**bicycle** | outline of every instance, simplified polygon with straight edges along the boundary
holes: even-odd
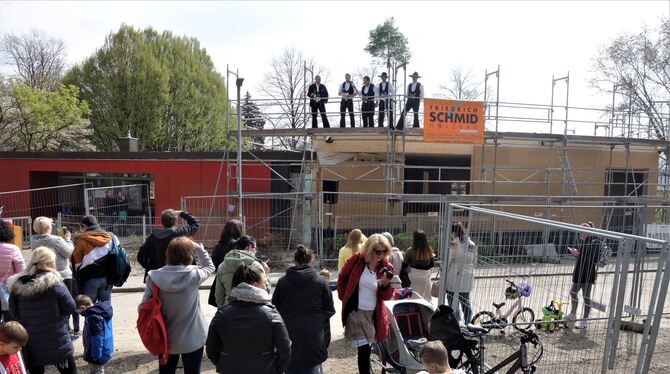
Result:
[[[495,312],[486,311],[480,311],[472,318],[471,323],[474,325],[479,325],[493,329],[501,329],[501,335],[505,333],[504,329],[508,324],[508,319],[514,312],[512,320],[514,328],[520,331],[529,330],[533,325],[535,321],[535,312],[530,308],[523,306],[523,298],[529,297],[532,289],[529,284],[523,283],[518,286],[510,280],[505,281],[511,285],[505,289],[506,299],[512,300],[517,299],[506,313],[502,314],[500,310],[507,303],[492,303],[495,308]]]
[[[522,334],[520,339],[519,349],[496,365],[492,367],[485,363],[485,336],[489,333],[489,329],[471,324],[468,324],[464,329],[464,334],[468,339],[476,338],[478,341],[478,346],[473,347],[470,352],[465,354],[466,359],[458,368],[464,370],[472,374],[493,374],[511,364],[512,366],[507,370],[506,374],[513,374],[519,372],[526,374],[533,374],[537,369],[536,363],[541,359],[543,352],[543,347],[538,336],[531,331],[523,330],[519,330]],[[535,354],[531,360],[528,359],[528,345],[530,342],[536,350]]]

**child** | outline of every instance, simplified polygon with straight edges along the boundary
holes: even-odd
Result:
[[[331,339],[331,337],[330,320],[328,319],[324,321],[324,337],[326,342],[326,346],[328,349]],[[331,272],[326,268],[324,267],[320,270],[319,275],[322,276],[328,283],[330,280]],[[331,292],[333,291],[333,287],[329,285]]]
[[[84,354],[83,359],[89,363],[89,372],[92,374],[104,374],[104,366],[110,359],[114,350],[113,345],[113,338],[112,319],[113,313],[112,306],[110,301],[106,301],[93,305],[92,301],[87,295],[78,295],[75,300],[76,308],[76,312],[80,313],[84,318],[83,338]]]
[[[449,367],[448,356],[448,352],[447,350],[441,341],[429,341],[423,348],[420,354],[420,358],[426,371],[422,371],[416,374],[465,374],[465,371],[459,370],[453,370]]]
[[[28,334],[25,328],[19,323],[15,321],[10,321],[0,325],[0,373],[5,374],[25,374],[26,370],[19,350],[28,342]]]

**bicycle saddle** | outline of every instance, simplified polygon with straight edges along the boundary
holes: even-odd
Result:
[[[504,306],[507,303],[503,302],[501,303],[493,303],[493,305],[496,309],[497,310]]]

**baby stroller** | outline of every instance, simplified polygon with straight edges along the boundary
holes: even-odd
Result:
[[[378,342],[372,345],[371,366],[375,372],[388,373],[413,374],[424,369],[419,357],[420,351],[428,340],[431,317],[435,310],[434,306],[420,297],[414,297],[398,300],[389,300],[384,302],[389,321],[389,334],[383,342]]]
[[[439,340],[443,343],[449,354],[449,364],[451,368],[461,368],[462,363],[472,356],[473,350],[477,348],[478,343],[477,339],[472,338],[471,334],[467,332],[467,328],[460,326],[452,308],[446,305],[440,305],[431,318],[431,322],[429,340]]]

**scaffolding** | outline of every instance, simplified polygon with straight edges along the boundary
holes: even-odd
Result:
[[[572,197],[578,196],[590,185],[602,185],[598,178],[606,180],[602,195],[608,195],[615,187],[623,188],[624,192],[639,195],[638,185],[644,186],[646,195],[662,195],[664,203],[670,202],[669,182],[670,168],[667,157],[670,152],[670,144],[663,135],[670,127],[670,103],[659,103],[661,109],[666,108],[669,113],[662,113],[663,122],[659,125],[629,106],[624,109],[616,109],[617,97],[621,95],[616,86],[612,90],[612,107],[601,109],[569,106],[570,74],[560,77],[552,76],[550,105],[500,101],[500,66],[494,71],[485,71],[484,84],[485,120],[486,130],[478,165],[474,164],[476,158],[473,150],[470,166],[437,166],[407,165],[407,157],[417,145],[422,146],[422,128],[406,128],[403,132],[387,127],[359,128],[309,128],[310,116],[307,96],[308,76],[314,77],[313,68],[305,62],[303,68],[303,87],[296,91],[296,97],[286,98],[299,103],[300,111],[288,113],[278,110],[278,102],[265,98],[256,98],[255,103],[263,110],[263,118],[275,124],[287,118],[298,127],[255,130],[242,129],[243,121],[237,121],[237,132],[229,127],[229,136],[238,141],[235,184],[239,200],[243,199],[241,184],[243,164],[263,162],[247,144],[250,137],[264,137],[263,148],[277,149],[275,139],[288,137],[293,148],[285,151],[302,153],[298,161],[295,157],[265,165],[271,169],[272,178],[279,178],[290,184],[293,192],[315,192],[321,189],[314,182],[324,179],[323,174],[328,173],[341,181],[359,181],[378,182],[385,187],[378,192],[391,195],[405,193],[405,186],[412,183],[424,183],[425,179],[408,179],[408,171],[425,172],[437,170],[439,177],[429,183],[467,184],[468,193],[476,193],[475,187],[479,187],[478,193],[496,196],[505,185],[528,185],[541,184],[545,186],[544,194],[548,202],[552,195],[568,196],[566,204],[570,206]],[[373,150],[359,149],[352,152],[333,152],[342,154],[351,153],[357,162],[353,164],[345,162],[328,165],[319,161],[316,152],[322,153],[324,145],[334,141],[341,143],[371,142],[384,143],[383,151],[378,147]],[[513,167],[499,160],[501,149],[507,147],[545,148],[546,168]],[[609,165],[604,168],[580,168],[572,166],[570,154],[573,149],[600,148],[609,149]],[[642,149],[658,151],[658,169],[646,171],[642,181],[628,175],[636,172],[634,158]],[[399,94],[394,97],[393,117],[398,119],[404,105],[405,95]],[[296,177],[290,180],[273,169],[278,166],[291,169]],[[557,103],[557,85],[565,83],[565,102]],[[470,172],[470,179],[443,177],[456,171]],[[625,153],[625,167],[617,166],[618,151]],[[494,77],[495,95],[494,100],[487,96]],[[355,113],[360,124],[360,101],[356,100]],[[353,168],[362,169],[357,176],[342,171]],[[622,182],[612,176],[616,172],[624,172]],[[339,96],[330,96],[330,105],[340,100]],[[243,161],[240,155],[246,151],[252,156]],[[388,209],[393,209],[394,198],[389,198]],[[340,112],[331,112],[326,115],[334,119]],[[397,77],[392,75],[392,82],[397,88]],[[232,187],[228,172],[226,185]],[[486,156],[492,157],[492,162],[486,163]],[[561,189],[551,188],[558,183]],[[230,152],[226,148],[225,159]],[[449,152],[440,152],[444,157]]]

